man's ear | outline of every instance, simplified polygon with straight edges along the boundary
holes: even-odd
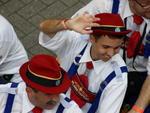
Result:
[[[36,101],[35,96],[36,96],[35,93],[32,88],[27,86],[26,89],[27,96],[30,102],[34,105],[36,105],[35,102]]]
[[[96,40],[94,36],[92,35],[90,35],[90,39],[91,43],[95,43]]]
[[[26,87],[26,91],[29,96],[33,95],[34,92],[33,92],[32,88],[28,87]]]

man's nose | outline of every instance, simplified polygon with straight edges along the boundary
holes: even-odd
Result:
[[[115,50],[112,48],[108,49],[108,50],[107,54],[111,57],[115,54]]]
[[[50,99],[57,102],[59,101],[60,97],[59,95],[52,95],[54,96],[49,96]]]

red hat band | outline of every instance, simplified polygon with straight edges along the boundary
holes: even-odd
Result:
[[[39,75],[35,73],[30,70],[29,65],[26,73],[26,77],[27,76],[30,81],[31,79],[31,81],[44,86],[49,87],[55,87],[60,85],[63,79],[62,80],[63,76],[61,72],[60,71],[60,76],[61,74],[60,78],[56,79],[48,77],[42,76],[44,75]]]

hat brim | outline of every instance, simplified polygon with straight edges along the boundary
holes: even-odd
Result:
[[[121,36],[126,35],[131,32],[131,30],[127,30],[119,32],[110,31],[102,30],[92,30],[94,31],[90,34],[95,34],[100,35],[105,34],[110,35]]]
[[[69,78],[68,77],[67,73],[61,68],[62,71],[64,71],[63,78],[63,79],[60,85],[58,86],[53,87],[49,87],[43,86],[34,82],[33,82],[29,79],[28,79],[26,75],[28,65],[28,61],[27,63],[23,64],[20,69],[19,72],[20,70],[20,75],[26,84],[42,92],[49,94],[59,94],[64,92],[67,91],[70,86],[71,82]]]

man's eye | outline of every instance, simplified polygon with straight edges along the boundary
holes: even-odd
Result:
[[[116,47],[115,50],[120,48],[120,46],[118,47]]]
[[[108,48],[110,47],[108,46],[103,46],[103,48],[107,49]]]

